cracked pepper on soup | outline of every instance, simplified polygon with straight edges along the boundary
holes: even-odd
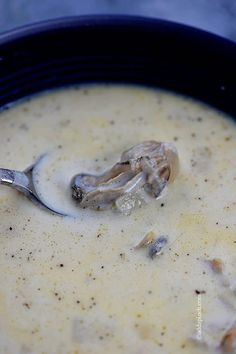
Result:
[[[16,190],[0,185],[0,353],[75,354],[165,354],[236,353],[236,124],[230,118],[208,106],[191,99],[159,90],[125,85],[88,85],[38,95],[0,112],[0,167],[23,171],[43,154],[46,154],[36,169],[34,179],[37,191],[43,202],[68,216],[59,216],[40,208]],[[142,153],[135,161],[136,172],[129,170],[133,165],[120,157],[124,152],[145,142],[166,143],[178,156],[178,172],[171,183],[164,183],[156,195],[150,195],[152,183],[168,181],[170,170],[164,168],[162,180],[148,153],[144,162]],[[115,188],[119,188],[119,204],[117,197],[103,210],[80,206],[81,197],[94,198],[95,193],[104,203],[105,192],[113,193]],[[72,198],[71,181],[75,175],[85,175],[93,185],[76,191],[77,200]],[[119,174],[105,183],[98,178],[118,163],[124,169],[122,182]],[[143,177],[142,182],[134,193],[123,193]]]

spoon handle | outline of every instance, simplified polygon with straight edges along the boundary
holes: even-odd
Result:
[[[32,176],[35,165],[32,165],[23,172],[8,169],[0,168],[0,184],[8,186],[13,188],[21,192],[36,204],[45,209],[50,211],[55,214],[62,215],[60,216],[65,216],[67,215],[63,213],[55,210],[45,204],[38,195],[33,182],[33,178]]]
[[[14,172],[13,170],[5,169],[1,168],[0,171],[0,184],[11,186],[14,182]]]
[[[25,192],[29,185],[29,180],[27,175],[23,172],[12,170],[8,169],[0,168],[0,184],[1,184],[15,188],[22,192],[23,191]]]

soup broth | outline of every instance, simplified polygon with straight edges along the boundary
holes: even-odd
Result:
[[[236,300],[234,292],[236,277],[235,263],[236,239],[236,125],[230,118],[212,108],[188,98],[163,91],[140,87],[120,85],[87,85],[79,87],[41,94],[0,113],[0,167],[23,170],[41,155],[46,154],[36,171],[34,176],[38,192],[44,201],[55,209],[67,213],[68,217],[59,217],[39,208],[17,191],[0,185],[0,263],[0,353],[101,354],[107,353],[152,354],[182,353],[195,354],[225,350],[226,334],[234,327]],[[114,210],[98,211],[80,208],[71,197],[70,180],[77,173],[101,174],[119,161],[121,153],[134,145],[147,140],[153,140],[173,143],[177,149],[180,163],[178,175],[158,200],[151,198],[128,216]],[[150,258],[147,247],[135,247],[150,231],[157,237],[168,236],[168,243],[160,255]]]

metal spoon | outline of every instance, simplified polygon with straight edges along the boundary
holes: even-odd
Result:
[[[66,216],[62,212],[58,212],[47,205],[42,201],[35,188],[33,177],[33,172],[36,167],[40,162],[45,155],[41,155],[38,159],[34,164],[30,166],[25,170],[23,172],[9,169],[0,168],[0,185],[2,184],[13,188],[23,193],[23,194],[37,205],[53,213],[63,216]]]

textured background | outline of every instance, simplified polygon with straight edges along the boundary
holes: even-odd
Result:
[[[41,20],[66,16],[89,14],[132,14],[149,16],[167,19],[187,24],[213,32],[232,39],[236,40],[236,0],[0,0],[0,32],[11,29],[15,27]]]

